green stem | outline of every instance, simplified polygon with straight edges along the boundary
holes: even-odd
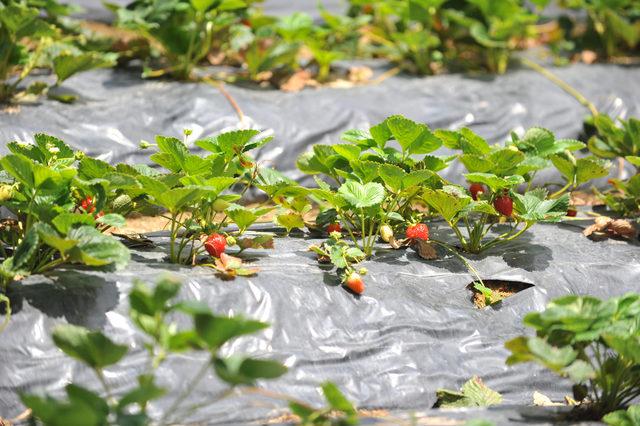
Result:
[[[164,413],[159,423],[160,425],[165,424],[170,420],[180,405],[195,389],[200,382],[206,375],[207,371],[212,363],[213,359],[211,356],[207,361],[198,371],[188,384],[186,388],[181,392],[171,405]]]
[[[553,73],[540,65],[524,57],[520,58],[521,63],[529,67],[538,72],[572,96],[582,105],[589,109],[590,113],[595,117],[599,115],[599,113],[594,104],[589,101],[584,95],[570,85]]]
[[[560,196],[574,184],[572,182],[568,182],[567,184],[557,191],[549,196],[549,198],[553,199],[558,197]]]

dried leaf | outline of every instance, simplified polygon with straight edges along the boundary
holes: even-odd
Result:
[[[555,402],[553,402],[550,398],[543,394],[537,391],[535,391],[533,395],[533,404],[536,406],[562,406],[566,404]]]
[[[280,89],[286,92],[297,92],[301,90],[305,87],[312,81],[312,77],[311,73],[307,70],[301,70],[296,72],[286,81],[281,85]]]
[[[237,239],[237,244],[242,250],[250,248],[257,249],[261,248],[268,249],[274,249],[274,241],[273,236],[269,235],[260,235],[255,237],[249,237]]]
[[[414,250],[415,249],[420,257],[427,260],[434,260],[438,258],[437,252],[436,251],[429,241],[422,240],[418,240],[413,243]]]
[[[615,236],[620,236],[626,238],[633,238],[637,233],[635,226],[630,222],[626,220],[622,219],[613,220],[609,225],[607,229],[609,232]]]
[[[373,73],[372,69],[366,66],[354,66],[349,69],[348,76],[349,81],[356,83],[362,83],[368,81],[373,77]]]

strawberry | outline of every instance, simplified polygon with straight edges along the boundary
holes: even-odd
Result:
[[[96,219],[98,219],[104,216],[105,215],[104,211],[101,211],[97,213],[94,217]]]
[[[383,241],[388,242],[393,238],[394,234],[392,228],[388,225],[385,224],[380,227],[380,235]]]
[[[484,187],[482,184],[476,183],[472,183],[469,188],[469,191],[473,200],[477,200],[478,199],[478,195],[486,192]]]
[[[206,251],[213,257],[218,258],[224,253],[227,243],[226,236],[216,233],[209,236],[204,244]]]
[[[344,284],[348,289],[357,294],[361,294],[364,292],[365,288],[364,282],[359,274],[355,272],[351,272],[347,278]]]
[[[332,223],[328,225],[327,230],[328,233],[330,234],[334,232],[342,233],[342,229],[341,224],[336,222],[337,223]]]
[[[88,196],[82,200],[79,207],[87,213],[92,213],[95,211],[95,207],[93,203],[93,200],[91,196]]]
[[[429,238],[429,229],[426,224],[421,223],[409,226],[406,231],[406,238],[414,240],[423,240],[427,241]]]
[[[507,195],[502,195],[495,199],[493,204],[495,209],[501,214],[508,217],[512,215],[513,211],[513,200]]]
[[[570,217],[576,217],[577,215],[577,210],[575,208],[571,207],[570,207],[567,212],[567,216]]]

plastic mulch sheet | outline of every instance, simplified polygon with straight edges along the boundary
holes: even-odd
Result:
[[[531,364],[506,367],[504,341],[526,332],[520,322],[527,312],[542,309],[551,299],[568,294],[588,294],[603,298],[640,290],[639,244],[613,240],[593,242],[582,236],[580,227],[571,224],[537,225],[519,239],[480,255],[467,257],[484,279],[515,280],[534,285],[483,311],[474,307],[467,287],[474,279],[459,260],[443,251],[440,260],[423,261],[411,250],[379,250],[373,260],[363,263],[370,271],[366,278],[367,290],[360,298],[339,287],[335,272],[319,265],[307,246],[319,240],[301,236],[276,239],[276,250],[245,252],[244,257],[262,270],[254,277],[223,281],[206,267],[179,267],[162,261],[167,251],[167,237],[155,236],[156,247],[133,251],[133,260],[124,271],[106,272],[69,267],[45,276],[32,276],[10,288],[15,311],[9,326],[0,337],[0,415],[10,418],[23,410],[16,392],[48,392],[58,396],[69,380],[99,388],[91,373],[61,353],[52,343],[50,333],[55,324],[70,323],[102,330],[111,337],[132,347],[130,354],[106,375],[117,394],[132,386],[136,375],[145,367],[141,336],[128,319],[127,295],[135,278],[151,283],[167,272],[182,280],[181,298],[206,302],[216,313],[241,314],[271,323],[271,328],[259,335],[241,338],[223,350],[227,352],[279,359],[290,367],[290,372],[278,380],[261,383],[269,390],[285,393],[315,404],[322,404],[317,386],[328,379],[335,382],[359,407],[398,410],[426,410],[435,403],[435,390],[442,387],[456,389],[473,375],[479,375],[492,388],[504,394],[505,404],[529,405],[536,390],[556,400],[571,392],[569,384]],[[180,419],[186,422],[199,421],[218,424],[242,423],[278,415],[283,403],[237,395]],[[171,358],[158,372],[159,382],[173,389],[169,395],[151,408],[156,415],[169,405],[204,362],[203,358],[187,354]],[[211,373],[194,391],[186,405],[211,401],[223,388]],[[434,238],[450,240],[450,232],[434,223]]]
[[[316,143],[332,144],[339,142],[340,133],[353,128],[366,128],[393,114],[402,114],[436,128],[457,128],[466,125],[493,143],[507,140],[511,131],[521,132],[532,126],[543,126],[555,132],[559,138],[579,137],[587,110],[555,85],[534,71],[521,69],[496,77],[458,74],[421,78],[398,75],[379,84],[342,89],[329,88],[309,89],[294,93],[234,86],[226,87],[245,115],[244,125],[274,133],[276,139],[261,150],[256,157],[264,164],[276,167],[291,177],[310,183],[295,167],[296,158]],[[71,105],[45,100],[35,105],[23,106],[18,114],[0,114],[0,140],[30,140],[34,132],[47,132],[59,137],[73,146],[111,162],[147,162],[149,153],[138,149],[139,140],[152,140],[156,134],[180,136],[185,128],[193,130],[192,139],[239,127],[238,115],[219,90],[206,84],[186,83],[140,79],[139,71],[99,70],[78,75],[64,84],[65,90],[76,92],[81,100]],[[576,65],[553,70],[561,77],[581,91],[603,112],[622,117],[640,114],[640,68],[603,65]],[[445,171],[445,177],[459,182],[462,169],[459,164]],[[378,74],[386,68],[382,62],[372,62]],[[436,154],[447,154],[445,149]],[[2,143],[0,151],[7,150]]]

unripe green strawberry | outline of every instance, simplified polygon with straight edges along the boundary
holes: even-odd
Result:
[[[212,206],[214,211],[220,213],[227,209],[230,205],[230,203],[223,199],[219,198],[214,201],[214,202]]]
[[[381,226],[379,231],[381,238],[384,242],[388,242],[393,238],[394,234],[392,229],[390,226],[385,224]]]

